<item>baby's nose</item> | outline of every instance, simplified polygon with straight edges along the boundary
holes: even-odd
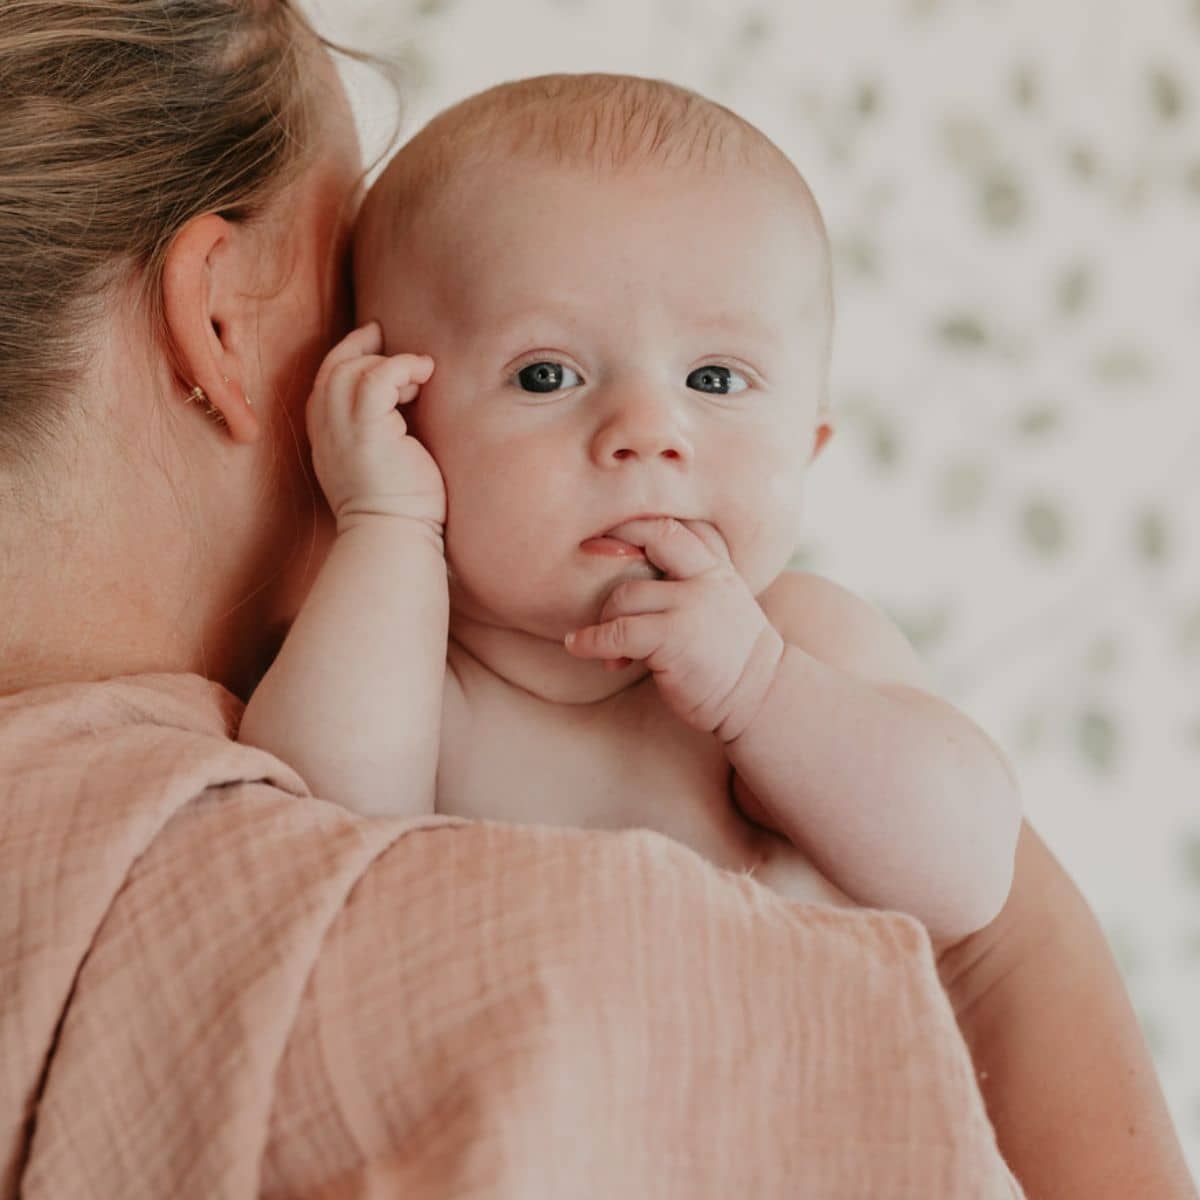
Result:
[[[690,460],[693,453],[692,445],[670,404],[642,396],[621,405],[600,428],[594,440],[593,455],[598,465],[607,466],[626,461],[663,459],[679,462]]]

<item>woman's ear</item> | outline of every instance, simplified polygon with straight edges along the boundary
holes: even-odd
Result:
[[[251,275],[255,259],[239,228],[212,212],[192,219],[176,236],[167,251],[163,276],[163,308],[167,330],[182,375],[183,398],[195,387],[200,387],[236,442],[251,443],[258,439],[262,425],[243,387],[247,372],[244,356],[255,328]]]

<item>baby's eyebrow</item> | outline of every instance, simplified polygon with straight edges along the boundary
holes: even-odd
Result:
[[[565,325],[578,325],[580,321],[576,314],[575,306],[569,299],[562,297],[545,297],[530,303],[517,303],[514,307],[507,311],[492,325],[497,336],[501,336],[513,330],[533,323],[551,321]]]
[[[732,335],[740,339],[745,339],[760,344],[777,344],[780,340],[781,332],[775,324],[763,322],[747,312],[733,311],[707,314],[693,316],[689,321],[690,326],[702,335]]]

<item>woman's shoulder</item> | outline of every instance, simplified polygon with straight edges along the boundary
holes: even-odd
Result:
[[[294,795],[308,794],[303,781],[287,765],[270,755],[234,741],[242,703],[222,686],[196,675],[146,674],[92,682],[49,684],[0,697],[0,789],[10,813],[23,793],[47,793],[30,799],[38,807],[61,811],[69,796],[84,797],[93,813],[120,795],[125,811],[138,793],[154,796],[154,808],[176,808],[204,789],[245,780],[266,781]]]
[[[212,736],[231,736],[241,712],[241,702],[221,685],[194,674],[157,673],[123,676],[104,680],[60,682],[27,688],[0,695],[0,732],[12,736],[39,727],[45,737],[79,729],[139,726],[168,726]]]
[[[203,1130],[204,1162],[187,1162],[206,1194],[247,1194],[263,1133],[246,1133],[263,1120],[275,1066],[314,961],[323,953],[327,931],[357,883],[402,831],[396,822],[371,822],[311,796],[297,775],[273,756],[230,739],[240,706],[226,692],[196,677],[142,677],[35,689],[0,705],[0,941],[16,993],[0,1012],[6,1076],[0,1088],[0,1185],[4,1163],[25,1161],[31,1190],[76,1195],[94,1182],[102,1194],[125,1195],[131,1162],[149,1179],[180,1168],[169,1151],[180,1128]],[[178,1194],[186,1188],[172,1176],[154,1194]],[[22,1141],[36,1124],[34,1145]]]

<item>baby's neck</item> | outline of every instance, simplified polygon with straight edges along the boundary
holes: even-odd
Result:
[[[454,667],[456,658],[464,656],[502,681],[540,699],[557,704],[592,704],[607,700],[628,689],[648,675],[647,669],[639,662],[618,671],[606,671],[600,662],[573,658],[562,645],[521,631],[488,624],[452,611],[450,618],[450,663]]]

